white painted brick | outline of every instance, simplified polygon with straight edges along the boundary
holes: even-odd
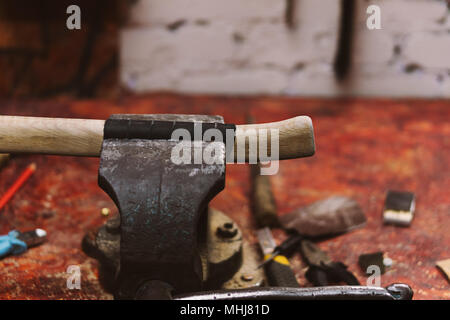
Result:
[[[340,1],[332,0],[297,0],[296,14],[296,18],[299,30],[304,30],[306,29],[316,31],[326,31],[337,28],[339,21]]]
[[[232,38],[232,31],[222,26],[203,28],[205,27],[191,26],[180,29],[176,32],[170,32],[163,28],[138,28],[126,29],[122,32],[121,41],[121,66],[126,71],[142,71],[146,72],[157,69],[165,68],[169,65],[182,71],[195,70],[204,70],[214,68],[219,64],[231,58],[234,51],[234,46]]]
[[[234,21],[254,19],[283,19],[286,2],[285,0],[139,0],[131,9],[130,20],[130,24],[138,24],[145,25],[162,23],[165,24],[183,19],[190,20],[196,20],[200,19],[209,21],[218,20]]]
[[[437,82],[435,76],[430,74],[414,74],[399,73],[395,74],[381,74],[377,77],[362,77],[361,75],[354,78],[354,85],[352,88],[358,95],[365,96],[380,96],[403,97],[407,97],[413,94],[417,96],[428,97],[445,97],[445,94],[442,90],[442,85]],[[450,96],[448,92],[446,96]]]
[[[268,24],[260,24],[242,33],[246,40],[241,44],[237,46],[238,49],[236,55],[239,59],[246,60],[255,66],[266,65],[276,66],[282,68],[289,69],[300,63],[306,63],[316,61],[324,60],[328,61],[332,59],[334,54],[335,37],[332,30],[328,33],[323,33],[319,32],[313,33],[308,31],[288,32],[284,24],[266,23]]]
[[[447,77],[446,81],[442,84],[441,89],[441,96],[444,97],[450,97],[450,79]]]
[[[450,36],[449,32],[441,33],[420,32],[422,33],[415,33],[411,35],[405,49],[404,55],[409,63],[416,63],[424,67],[431,68],[450,68]]]
[[[436,75],[432,73],[422,72],[408,73],[402,72],[400,68],[391,68],[385,67],[381,69],[374,66],[370,66],[368,71],[354,70],[348,80],[342,83],[338,83],[335,79],[333,74],[331,65],[321,64],[315,64],[292,76],[284,93],[291,95],[320,96],[341,96],[345,95],[376,96],[407,97],[412,95],[412,91],[416,96],[429,97],[450,97],[450,91],[446,91],[449,85],[446,81],[441,83],[437,81]]]
[[[275,70],[264,70],[243,69],[239,70],[230,70],[229,72],[221,74],[207,74],[191,75],[182,79],[176,89],[181,92],[200,93],[238,94],[281,94],[287,83],[286,75],[282,72]]]
[[[391,34],[383,30],[376,30],[360,29],[355,32],[353,50],[352,52],[354,64],[386,64],[393,58],[394,39]]]
[[[122,68],[122,72],[120,74],[120,80],[122,85],[129,90],[137,92],[145,92],[151,90],[169,90],[174,89],[179,78],[184,76],[179,68],[168,65],[161,66],[160,68],[146,69],[139,69],[140,63],[132,66],[127,66],[127,68]]]
[[[176,78],[166,72],[160,71],[159,72],[139,73],[121,73],[121,77],[120,80],[123,87],[134,92],[141,93],[152,91],[162,91],[173,90],[176,86]]]
[[[353,53],[353,63],[349,79],[343,83],[338,83],[335,79],[332,65],[336,49],[339,17],[339,0],[298,0],[296,14],[297,30],[288,30],[283,20],[286,0],[140,0],[132,9],[130,22],[121,34],[121,81],[124,86],[136,92],[163,90],[194,93],[245,94],[274,94],[332,96],[340,95],[450,97],[450,33],[450,17],[445,1],[432,0],[383,0],[357,1],[357,21]],[[379,4],[382,11],[382,30],[367,30],[366,25],[366,9],[369,4]],[[411,63],[422,65],[422,70],[410,73],[404,72],[404,67]],[[185,24],[174,31],[169,31],[166,25],[178,20],[186,20]],[[399,46],[400,52],[394,56],[394,45]],[[208,23],[197,23],[201,19]],[[438,82],[437,75],[443,75]]]
[[[332,68],[331,64],[314,64],[309,66],[305,69],[296,73],[290,77],[289,82],[285,90],[285,94],[291,95],[314,96],[314,95],[327,96],[334,96],[338,94],[339,90],[334,79]]]

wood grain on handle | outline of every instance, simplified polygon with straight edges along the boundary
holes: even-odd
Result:
[[[103,139],[104,120],[53,118],[12,116],[0,116],[0,153],[29,153],[82,156],[99,156]],[[264,124],[238,125],[236,129],[236,143],[241,138],[245,141],[245,136],[252,128],[256,132],[257,138],[261,140],[260,129],[266,129],[279,129],[279,149],[280,159],[289,159],[314,155],[314,137],[311,118],[303,116],[278,122]],[[270,151],[270,134],[268,140],[268,148]],[[248,158],[248,151],[246,146],[245,150],[246,158]]]
[[[0,116],[0,152],[7,153],[31,153],[61,155],[86,156],[99,156],[103,138],[103,134],[104,120],[67,119],[63,118],[28,117],[12,116]]]
[[[307,116],[299,116],[287,120],[262,124],[257,124],[239,125],[236,127],[235,154],[236,155],[238,147],[236,144],[243,144],[244,139],[248,136],[248,132],[254,129],[258,141],[265,138],[267,142],[269,155],[270,155],[271,145],[271,138],[270,133],[271,129],[277,129],[279,137],[278,141],[279,145],[279,160],[290,159],[312,156],[315,152],[315,146],[313,126],[311,118]],[[247,161],[249,157],[249,149],[246,142],[245,149]],[[262,136],[261,133],[262,133],[261,129],[266,129],[267,135],[267,139],[265,137],[266,133]],[[257,154],[253,154],[256,156],[259,158]],[[254,148],[255,153],[257,152]]]

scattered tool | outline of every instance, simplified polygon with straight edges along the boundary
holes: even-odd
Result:
[[[299,286],[294,273],[286,256],[279,254],[274,254],[276,248],[276,244],[272,236],[270,229],[266,227],[257,231],[257,235],[259,242],[261,248],[264,255],[264,259],[268,263],[264,263],[265,267],[266,275],[268,279],[268,283],[270,286],[287,287],[297,287]]]
[[[271,188],[269,175],[260,175],[261,166],[259,163],[250,165],[252,186],[252,195],[251,193],[252,201],[252,212],[256,222],[259,227],[268,227],[273,228],[280,227],[280,225],[277,214],[276,203]]]
[[[359,285],[359,282],[351,272],[347,270],[347,266],[340,262],[335,262],[330,259],[327,254],[311,241],[298,234],[294,233],[285,241],[281,245],[276,247],[271,255],[265,257],[264,262],[259,266],[264,266],[276,257],[281,254],[289,257],[293,253],[299,250],[309,267],[305,275],[308,280],[309,281],[316,286],[326,286],[332,283],[336,283],[343,282],[349,285]]]
[[[36,164],[32,163],[25,169],[19,177],[0,199],[0,210],[5,206],[8,201],[12,198],[19,189],[28,179],[34,172],[36,169]]]
[[[283,288],[278,287],[260,288],[256,287],[238,290],[223,290],[194,293],[176,296],[172,299],[179,300],[273,300],[277,299],[292,300],[319,300],[323,299],[340,300],[344,299],[355,300],[411,300],[413,296],[413,291],[407,284],[392,284],[385,288],[379,287],[355,286],[335,286],[308,288]]]
[[[258,227],[262,228],[266,227],[273,228],[277,228],[281,227],[278,218],[275,198],[272,192],[270,180],[269,176],[265,175],[261,175],[261,162],[256,164],[250,164],[251,192],[251,200],[253,216]],[[254,123],[253,117],[247,116],[248,123]]]
[[[288,230],[294,230],[301,235],[309,237],[320,237],[330,235],[334,235],[346,232],[365,225],[366,218],[361,208],[357,202],[350,198],[339,196],[332,197],[318,201],[306,207],[300,208],[289,214],[280,217],[280,221],[284,228]]]
[[[436,265],[437,268],[442,271],[442,272],[449,282],[450,282],[450,259],[445,259],[447,260],[442,260],[437,262]]]
[[[217,129],[222,132],[227,129],[231,130],[231,138],[228,144],[234,145],[236,153],[227,158],[228,162],[236,161],[238,148],[242,148],[246,156],[246,162],[252,157],[259,161],[258,148],[250,148],[243,142],[248,141],[248,132],[255,131],[257,143],[260,139],[267,139],[267,133],[272,129],[279,129],[279,160],[300,158],[314,155],[315,151],[314,133],[311,118],[304,115],[281,121],[262,124],[248,124],[244,125],[224,124],[222,116],[214,116],[164,114],[152,115],[134,115],[113,115],[107,120],[54,118],[11,116],[0,116],[0,153],[18,153],[100,157],[103,140],[109,138],[129,140],[133,139],[152,140],[163,140],[168,141],[172,139],[172,135],[176,129],[184,129],[190,132],[190,141],[198,141],[203,139],[206,131],[213,128]],[[200,128],[199,136],[195,135],[194,129]],[[268,149],[264,154],[271,154],[270,146],[266,145]]]
[[[262,267],[270,262],[276,257],[281,255],[284,256],[290,256],[295,252],[296,252],[303,238],[302,236],[296,233],[294,233],[278,246],[274,247],[271,254],[267,257],[265,258],[263,263],[262,264],[258,266],[258,268]]]
[[[321,236],[341,233],[363,225],[366,221],[364,214],[356,201],[345,197],[332,197],[312,204],[281,218],[284,228],[291,232],[290,236],[279,246],[275,246],[270,230],[266,228],[259,230],[257,234],[261,247],[266,249],[263,263],[258,268],[264,266],[270,283],[270,275],[282,272],[273,270],[274,265],[280,270],[279,260],[289,263],[286,257],[290,257],[294,252],[301,251],[309,266],[306,276],[309,281],[317,286],[325,286],[331,283],[344,282],[350,285],[359,285],[359,282],[343,263],[333,261],[311,241],[304,239],[304,236]],[[253,187],[252,202],[256,219],[259,225],[278,225],[279,221],[276,213],[275,202],[270,186],[270,182],[267,176],[259,176],[259,166],[253,165],[251,169]],[[282,266],[287,278],[292,279],[293,277],[289,264]],[[281,281],[271,280],[274,284]]]
[[[392,260],[389,258],[385,257],[384,253],[382,252],[373,252],[375,253],[364,254],[360,255],[358,259],[358,263],[361,268],[362,271],[368,275],[372,274],[368,271],[369,266],[370,266],[374,265],[379,267],[381,275],[382,274],[386,273],[386,268],[390,267],[392,264]]]
[[[14,255],[18,255],[24,253],[29,248],[37,246],[45,242],[47,234],[45,230],[41,229],[37,229],[30,231],[21,233],[21,232],[15,230],[11,231],[6,235],[0,236],[0,259],[10,254]]]
[[[415,196],[412,192],[396,191],[389,190],[387,193],[385,203],[383,214],[383,219],[385,224],[392,224],[400,226],[409,226],[413,220],[415,208]]]
[[[309,267],[305,274],[307,280],[316,286],[327,286],[333,283],[343,282],[349,285],[361,285],[357,279],[351,272],[347,270],[347,266],[340,262],[333,262],[330,257],[315,244],[312,241],[304,239],[301,243],[301,252]]]

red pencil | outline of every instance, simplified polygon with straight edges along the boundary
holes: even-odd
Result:
[[[0,199],[0,210],[5,206],[7,202],[11,199],[18,190],[34,172],[36,169],[36,164],[32,163],[25,169],[19,177]]]

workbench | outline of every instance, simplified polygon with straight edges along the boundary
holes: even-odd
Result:
[[[395,282],[408,283],[414,290],[414,299],[450,299],[450,284],[435,266],[436,261],[450,258],[450,101],[428,100],[324,99],[260,97],[246,98],[203,96],[186,96],[161,93],[145,96],[128,96],[114,101],[104,100],[75,101],[67,98],[52,100],[0,101],[0,114],[6,115],[41,116],[104,119],[114,113],[163,113],[216,114],[224,116],[226,122],[241,124],[251,115],[256,122],[278,121],[299,115],[309,115],[314,121],[317,153],[313,157],[280,162],[279,174],[270,177],[280,215],[332,195],[344,195],[357,199],[368,219],[365,227],[340,236],[319,242],[319,246],[328,252],[333,259],[345,263],[364,285],[367,279],[358,265],[359,254],[383,251],[395,262],[381,278],[382,287]],[[28,155],[16,155],[0,172],[0,193],[4,192],[31,161],[37,163],[37,170],[0,213],[0,231],[2,235],[13,229],[26,230],[40,227],[48,231],[48,242],[19,256],[7,257],[0,261],[0,299],[111,299],[112,295],[106,292],[99,283],[98,262],[84,254],[81,248],[81,241],[86,232],[102,225],[107,219],[101,212],[103,207],[111,210],[110,217],[118,213],[113,203],[97,184],[98,158],[86,158]],[[227,165],[226,188],[211,202],[212,206],[226,213],[238,223],[245,235],[245,239],[257,247],[249,202],[250,186],[248,165]],[[382,210],[387,189],[411,191],[416,194],[416,215],[410,227],[389,226],[382,223]],[[81,290],[67,288],[67,268],[71,265],[81,266]],[[291,261],[301,286],[309,286],[304,277],[305,265],[297,254]],[[281,241],[285,236],[281,230],[275,230],[276,240]]]

